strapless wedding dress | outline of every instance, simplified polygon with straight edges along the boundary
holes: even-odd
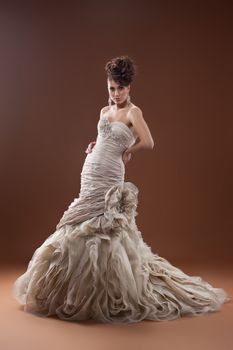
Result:
[[[64,320],[75,321],[93,319],[103,322],[122,323],[137,322],[144,319],[162,321],[175,319],[185,314],[196,315],[219,310],[222,304],[231,299],[224,289],[213,287],[198,276],[190,276],[164,258],[153,252],[149,246],[144,242],[135,220],[138,201],[138,187],[131,182],[125,180],[125,167],[122,157],[122,152],[136,141],[130,128],[121,121],[110,122],[104,115],[99,121],[97,127],[98,133],[96,143],[91,153],[87,154],[82,170],[80,192],[64,213],[55,230],[34,253],[25,272],[17,278],[12,287],[12,294],[24,307],[24,311],[46,316],[55,315]]]

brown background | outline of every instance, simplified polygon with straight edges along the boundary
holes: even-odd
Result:
[[[137,61],[138,74],[131,88],[131,101],[141,108],[155,142],[155,149],[137,151],[126,166],[126,180],[134,183],[140,188],[137,223],[145,241],[154,251],[169,259],[201,261],[232,261],[232,194],[232,161],[233,151],[232,128],[232,64],[233,60],[232,39],[232,9],[230,2],[196,1],[126,1],[98,1],[32,2],[1,4],[0,18],[1,68],[0,90],[1,104],[0,145],[1,155],[1,236],[0,253],[1,263],[27,262],[36,248],[53,232],[64,211],[79,192],[81,171],[88,143],[96,137],[100,109],[107,104],[108,96],[104,66],[107,60],[118,55],[127,54]]]

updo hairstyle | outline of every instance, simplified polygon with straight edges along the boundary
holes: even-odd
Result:
[[[136,73],[136,66],[134,62],[130,57],[126,55],[122,55],[114,58],[107,62],[105,66],[105,70],[107,74],[107,76],[109,80],[113,80],[122,86],[128,86],[133,80],[133,78]]]

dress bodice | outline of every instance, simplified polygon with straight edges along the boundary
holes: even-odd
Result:
[[[108,117],[104,116],[102,116],[99,120],[98,124],[97,125],[98,134],[96,142],[96,146],[99,143],[108,143],[110,142],[112,144],[113,148],[118,148],[120,152],[132,145],[135,141],[135,137],[133,133],[129,127],[124,123],[120,121],[117,121],[109,122]]]

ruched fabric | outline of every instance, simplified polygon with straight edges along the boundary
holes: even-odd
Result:
[[[171,264],[168,260],[155,253],[144,241],[136,223],[138,200],[138,187],[130,181],[124,181],[125,170],[122,155],[123,150],[134,142],[134,137],[128,126],[120,122],[110,123],[104,118],[99,121],[97,142],[92,152],[86,156],[81,175],[81,185],[79,197],[74,200],[65,212],[55,230],[34,253],[24,274],[18,277],[13,286],[13,296],[23,305],[25,311],[47,317],[55,314],[61,319],[71,321],[94,319],[100,322],[123,323],[137,322],[145,319],[163,321],[175,319],[185,314],[196,315],[219,310],[222,304],[230,300],[230,296],[221,288],[215,288],[198,276],[189,276],[180,269]]]

